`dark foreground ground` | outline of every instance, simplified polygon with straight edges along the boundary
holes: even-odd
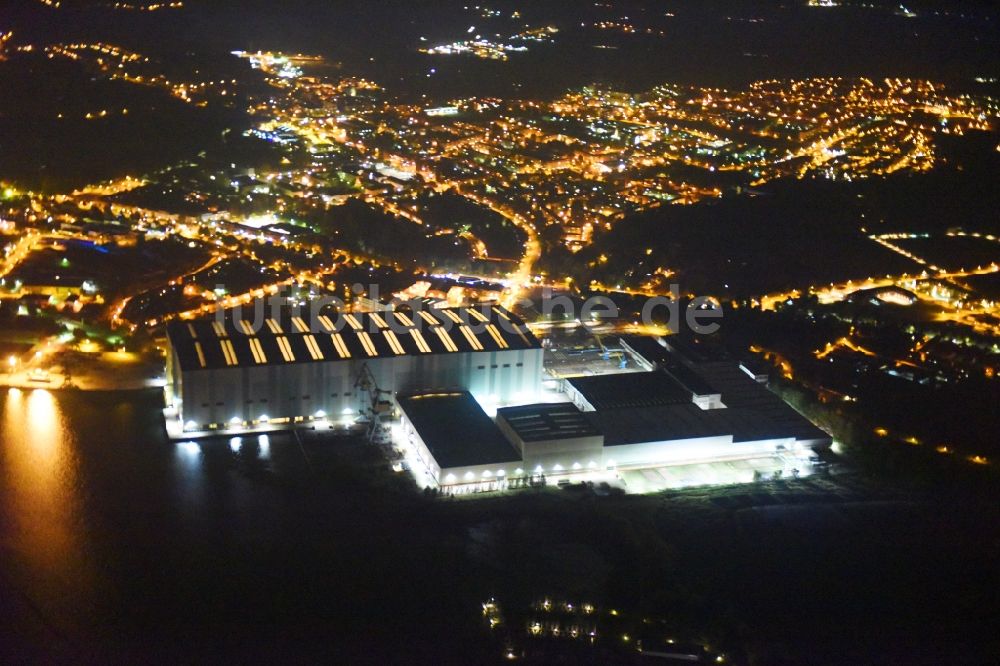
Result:
[[[995,592],[1000,582],[1000,511],[988,479],[917,486],[855,472],[754,486],[690,490],[649,497],[597,496],[589,492],[552,489],[469,501],[426,498],[385,467],[376,451],[354,438],[314,434],[175,445],[165,442],[152,394],[59,395],[25,392],[0,394],[0,659],[6,662],[329,659],[357,663],[487,663],[500,659],[503,646],[483,625],[481,602],[494,596],[513,618],[503,634],[523,638],[518,612],[540,597],[586,601],[636,617],[650,616],[678,639],[709,643],[738,663],[985,663],[999,654]]]

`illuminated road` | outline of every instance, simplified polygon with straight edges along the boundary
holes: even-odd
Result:
[[[506,308],[510,309],[522,298],[525,291],[531,284],[534,274],[534,267],[541,255],[541,246],[535,226],[524,217],[509,208],[473,194],[462,191],[459,185],[453,184],[449,186],[462,196],[489,209],[508,220],[522,230],[527,236],[524,246],[524,253],[515,271],[508,275],[509,287],[508,293],[501,299],[501,304]]]
[[[0,278],[4,278],[11,272],[36,248],[43,237],[42,235],[34,232],[29,232],[17,242],[13,249],[0,266]]]
[[[835,285],[823,287],[810,287],[804,292],[818,296],[820,304],[828,304],[842,301],[848,296],[856,292],[864,290],[894,286],[900,286],[908,282],[916,282],[928,280],[944,280],[992,274],[1000,272],[1000,265],[992,264],[989,266],[967,271],[943,272],[915,276],[907,274],[882,278],[871,278],[861,281],[849,281]],[[804,294],[800,289],[765,295],[758,299],[760,309],[765,311],[774,310],[777,304],[800,297]]]

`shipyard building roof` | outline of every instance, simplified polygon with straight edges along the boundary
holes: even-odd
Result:
[[[570,385],[596,410],[615,409],[634,407],[650,407],[670,404],[691,403],[692,393],[664,371],[652,371],[566,378],[566,382]]]
[[[397,403],[419,434],[421,439],[442,469],[480,465],[511,463],[521,460],[520,455],[470,393],[466,392],[444,392],[437,393],[401,394],[397,396]]]
[[[506,422],[523,442],[532,442],[597,436],[601,434],[573,403],[546,403],[502,408],[497,411],[498,418]]]
[[[301,363],[360,360],[408,355],[444,354],[463,352],[491,352],[540,348],[540,343],[521,320],[499,306],[475,307],[363,313],[340,313],[330,310],[295,314],[287,312],[253,322],[253,308],[244,309],[242,318],[237,318],[231,310],[221,318],[212,317],[187,321],[174,321],[167,325],[168,339],[184,371]]]

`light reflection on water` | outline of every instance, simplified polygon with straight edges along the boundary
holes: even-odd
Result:
[[[78,451],[74,434],[66,426],[65,416],[54,394],[42,389],[24,391],[13,389],[0,397],[0,510],[5,563],[4,571],[21,588],[21,581],[30,581],[31,589],[27,595],[31,602],[70,618],[90,612],[93,601],[93,570],[87,555],[85,520],[81,505],[87,495],[80,492]],[[76,594],[67,597],[63,585],[70,579]],[[76,623],[74,619],[67,626],[71,631]]]
[[[76,508],[73,495],[76,469],[71,434],[64,429],[63,416],[50,392],[38,389],[25,392],[15,389],[9,392],[3,415],[2,426],[4,443],[3,458],[9,481],[4,487],[4,502],[8,519],[25,538],[22,543],[27,557],[41,565],[58,569],[70,559],[75,545],[73,525]]]
[[[71,646],[81,637],[126,635],[142,644],[140,637],[153,630],[181,637],[219,617],[202,608],[207,589],[212,589],[225,617],[268,605],[278,587],[254,590],[281,568],[277,557],[287,537],[288,516],[309,515],[319,505],[284,491],[286,481],[299,483],[307,469],[300,447],[289,435],[248,435],[173,443],[167,440],[162,419],[162,396],[156,392],[116,393],[53,392],[37,390],[0,390],[0,662],[4,653],[3,621],[8,606],[36,632],[18,634],[33,648],[54,640],[50,626]]]
[[[223,446],[219,440],[208,439],[199,441],[190,440],[177,442],[174,446],[177,461],[186,472],[204,472],[205,455],[218,455]],[[238,436],[228,438],[228,447],[231,454],[249,460],[269,461],[271,457],[271,437],[267,434],[260,434],[245,438]]]

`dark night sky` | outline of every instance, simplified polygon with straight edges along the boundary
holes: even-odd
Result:
[[[760,78],[828,75],[909,76],[948,80],[1000,75],[1000,13],[988,2],[921,2],[907,5],[921,13],[917,18],[905,18],[891,11],[897,3],[884,1],[885,10],[845,6],[837,9],[808,8],[804,1],[766,2],[625,2],[603,9],[590,2],[559,3],[495,2],[487,5],[504,10],[504,18],[485,19],[456,2],[435,3],[287,0],[282,2],[189,0],[181,11],[140,14],[93,9],[55,12],[28,0],[20,0],[10,20],[19,34],[44,40],[102,36],[145,53],[254,49],[319,52],[343,61],[350,69],[371,77],[400,93],[444,97],[459,95],[555,95],[566,88],[594,81],[609,81],[634,90],[667,81],[732,86]],[[519,23],[509,20],[509,10],[517,8],[529,25],[556,25],[561,29],[555,45],[542,45],[502,63],[466,57],[428,57],[415,53],[422,35],[431,44],[463,39],[471,25],[484,35],[510,35]],[[620,20],[625,15],[635,24],[664,30],[665,36],[625,35],[579,27],[600,20]],[[596,49],[597,43],[618,48]],[[438,73],[425,76],[432,66]]]

